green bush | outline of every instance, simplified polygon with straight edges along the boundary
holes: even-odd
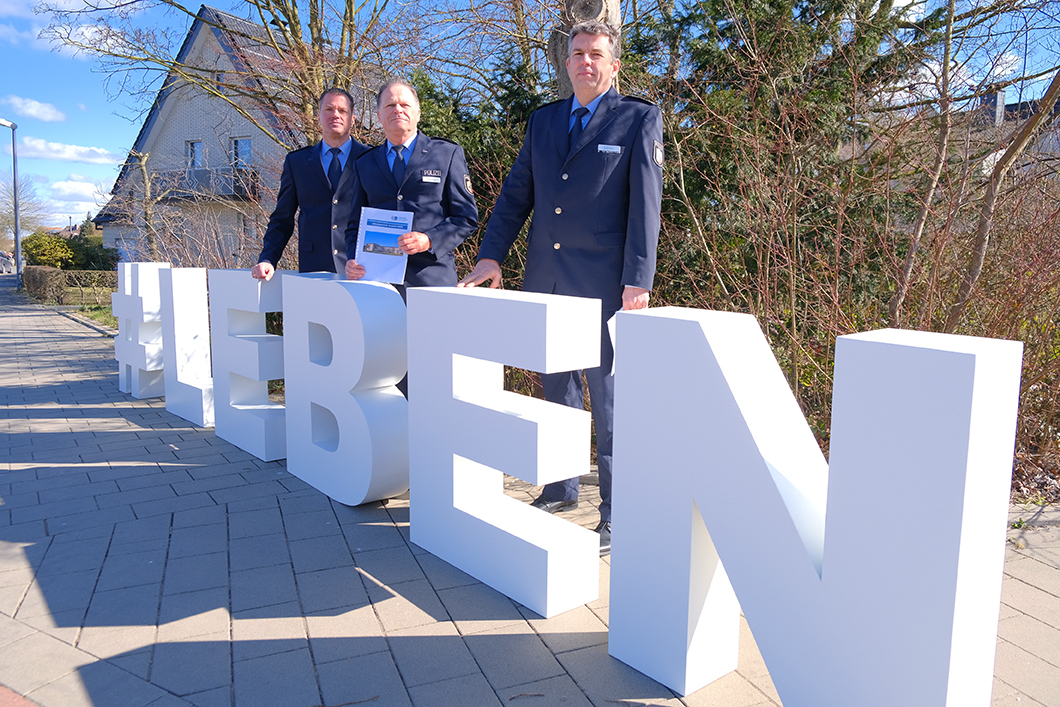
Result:
[[[74,253],[66,239],[40,232],[36,232],[22,240],[21,244],[24,257],[27,265],[35,265],[59,268],[68,267],[74,262],[75,257]]]
[[[65,270],[104,271],[114,270],[118,259],[117,250],[103,247],[102,236],[77,234],[68,240],[58,236],[37,232],[22,240],[22,249],[27,265],[35,265],[60,268]]]
[[[101,235],[85,235],[81,234],[70,238],[68,242],[74,257],[69,269],[73,270],[94,271],[105,271],[114,270],[119,257],[117,250],[104,247]]]

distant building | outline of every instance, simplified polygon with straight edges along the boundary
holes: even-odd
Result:
[[[1007,148],[1005,140],[1039,110],[1040,100],[1035,100],[1010,103],[1005,102],[1006,93],[1002,88],[994,93],[984,96],[979,105],[978,137],[1002,145],[984,158],[982,168],[984,176],[990,173]],[[1015,167],[1025,170],[1043,166],[1053,172],[1060,157],[1060,132],[1055,119],[1060,112],[1060,103],[1056,103],[1049,117],[1042,122],[1043,128],[1034,136]]]
[[[236,92],[239,111],[222,96],[235,85],[246,84],[250,95],[262,75],[282,73],[285,60],[267,45],[265,28],[203,4],[174,60],[178,65],[195,67],[200,75],[216,75],[217,83],[210,91],[171,72],[158,93],[112,190],[112,197],[93,220],[102,233],[104,245],[118,250],[123,261],[142,259],[147,225],[144,213],[151,213],[162,259],[178,264],[194,263],[211,267],[246,267],[255,262],[261,246],[261,237],[273,205],[283,159],[288,151],[308,142],[301,132],[283,125],[275,108]]]

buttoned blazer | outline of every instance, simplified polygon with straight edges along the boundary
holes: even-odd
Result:
[[[276,265],[292,235],[297,213],[299,272],[344,272],[346,260],[344,231],[349,219],[352,190],[355,181],[353,163],[370,147],[354,140],[337,188],[334,194],[321,161],[321,143],[293,151],[285,157],[274,211],[270,217],[263,239],[263,248],[258,262],[267,261]]]
[[[530,291],[599,298],[605,312],[620,310],[623,286],[630,285],[650,290],[653,286],[660,221],[662,182],[662,125],[660,108],[638,99],[622,96],[613,89],[606,93],[574,146],[568,151],[568,131],[572,98],[543,106],[532,114],[520,153],[506,179],[484,235],[478,258],[503,261],[532,210],[533,216],[528,236],[528,252],[522,289]]]
[[[424,233],[431,239],[430,251],[408,256],[405,284],[411,286],[451,286],[456,284],[455,249],[478,228],[478,214],[464,152],[460,146],[444,139],[428,137],[420,131],[415,144],[414,154],[408,156],[401,186],[396,183],[387,161],[387,143],[370,149],[356,161],[356,178],[352,194],[350,215],[345,240],[348,259],[355,258],[361,207],[366,206],[389,210],[413,212],[412,230]]]

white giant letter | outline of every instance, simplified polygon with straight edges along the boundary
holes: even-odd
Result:
[[[503,391],[503,364],[544,372],[561,372],[599,365],[600,305],[598,300],[485,289],[409,288],[409,417],[412,541],[547,618],[598,597],[598,535],[503,495],[503,472],[537,485],[580,475],[589,461],[589,413]]]
[[[823,460],[756,321],[747,315],[666,308],[619,316],[616,379],[614,520],[609,649],[612,655],[685,695],[735,666],[735,591],[783,703],[797,707],[985,707],[990,700],[1004,550],[1005,526],[1019,385],[1021,343],[888,329],[837,339],[830,463]],[[646,514],[635,489],[650,484],[683,501],[666,514]]]
[[[210,270],[208,274],[215,392],[215,430],[217,435],[264,461],[271,461],[286,457],[284,406],[268,401],[267,381],[284,378],[283,337],[266,334],[264,313],[282,311],[282,277],[274,277],[268,281],[252,279],[249,270]]]
[[[198,426],[210,427],[214,425],[213,385],[211,369],[209,319],[206,270],[201,268],[175,268],[159,270],[162,323],[162,331],[166,404],[166,410]]]
[[[168,263],[118,263],[118,291],[111,295],[112,313],[119,321],[119,332],[115,340],[115,356],[119,365],[119,390],[140,399],[164,396],[163,349],[159,284],[159,270],[171,268]]]
[[[340,503],[354,505],[399,495],[409,489],[408,454],[408,404],[395,385],[406,372],[406,310],[399,293],[390,285],[372,282],[322,281],[317,277],[283,274],[285,387],[287,415],[287,470]]]

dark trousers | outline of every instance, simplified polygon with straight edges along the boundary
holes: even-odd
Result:
[[[611,513],[614,378],[611,374],[614,352],[606,327],[607,314],[604,322],[601,345],[601,366],[583,371],[589,387],[590,401],[596,436],[597,460],[601,501],[600,508],[601,520],[610,521]],[[543,392],[546,400],[580,409],[584,409],[584,396],[582,384],[582,370],[542,375]],[[579,478],[574,478],[546,485],[543,490],[545,496],[553,500],[572,500],[578,498]]]

